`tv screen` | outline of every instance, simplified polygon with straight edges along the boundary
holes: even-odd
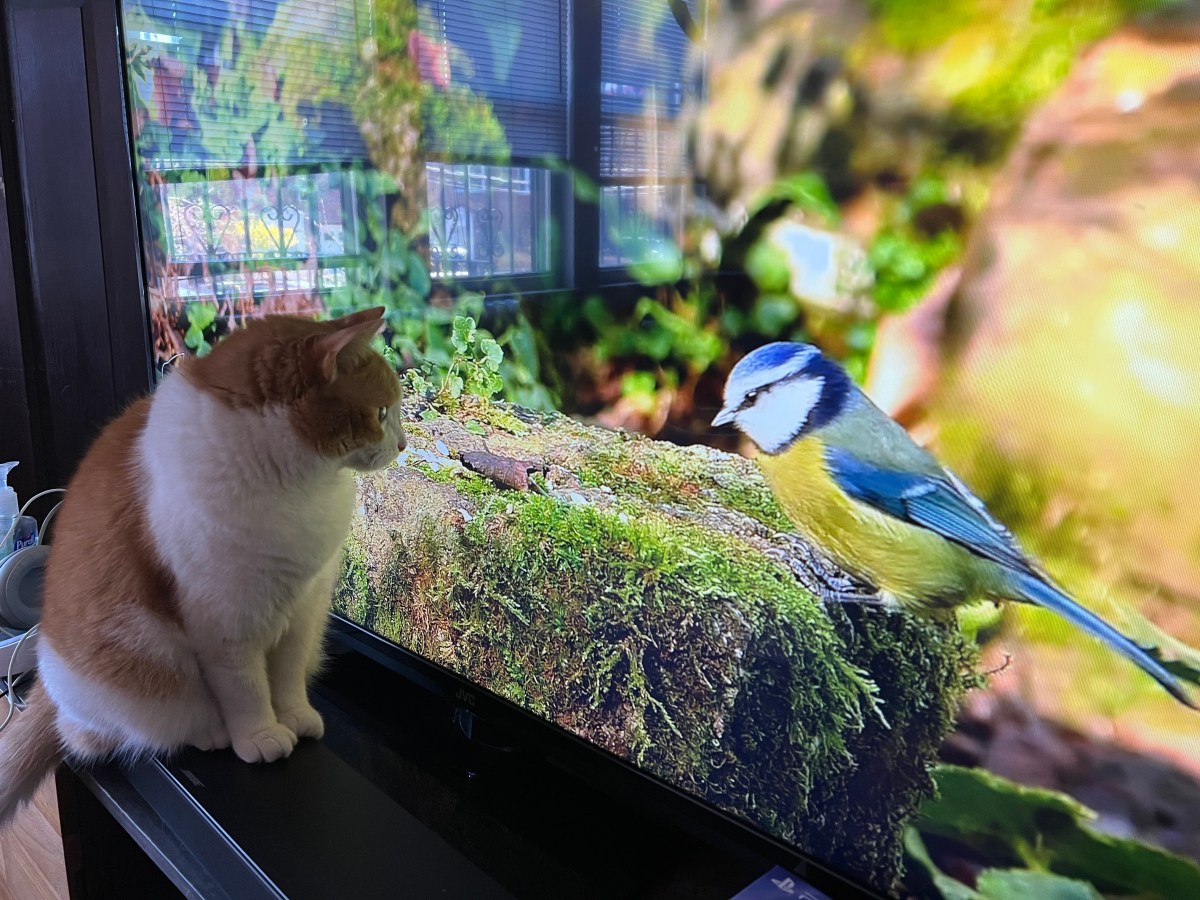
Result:
[[[1200,481],[1200,357],[1197,353],[1200,209],[1200,42],[1195,9],[1168,0],[711,2],[702,0],[122,0],[123,44],[148,314],[158,372],[266,313],[323,317],[386,306],[378,347],[403,375],[409,445],[388,470],[362,476],[334,610],[388,648],[521,711],[758,835],[885,895],[934,898],[1200,896],[1200,712]]]

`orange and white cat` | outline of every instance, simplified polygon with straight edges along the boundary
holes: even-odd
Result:
[[[218,343],[209,356],[184,360],[151,397],[138,401],[103,431],[78,468],[56,522],[46,576],[38,654],[40,682],[0,740],[0,824],[5,823],[65,754],[77,760],[160,753],[188,745],[204,749],[229,747],[246,762],[273,761],[290,754],[300,737],[321,737],[324,723],[307,698],[307,682],[320,663],[322,636],[354,504],[354,472],[385,468],[405,446],[398,377],[369,343],[383,325],[381,307],[323,323],[287,316],[262,317]]]

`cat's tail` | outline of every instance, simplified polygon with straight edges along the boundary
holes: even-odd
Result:
[[[25,708],[15,712],[9,724],[0,735],[0,829],[6,827],[19,809],[30,800],[42,782],[56,767],[63,757],[61,740],[55,723],[56,707],[38,684],[27,695]]]

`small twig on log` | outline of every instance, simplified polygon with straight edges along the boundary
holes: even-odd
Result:
[[[1006,653],[1003,662],[998,666],[992,669],[984,671],[983,674],[989,677],[1000,673],[1008,668],[1012,661],[1012,656]]]
[[[544,467],[536,462],[501,456],[485,451],[469,451],[461,453],[460,458],[465,467],[489,478],[498,484],[523,491],[537,490],[544,493],[544,489],[529,477],[531,472],[544,473]]]

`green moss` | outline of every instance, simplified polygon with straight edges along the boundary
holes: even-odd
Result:
[[[527,424],[512,411],[517,408],[505,403],[481,401],[473,397],[463,397],[460,413],[465,420],[474,420],[482,424],[503,430],[514,435],[524,435],[528,430]],[[520,410],[527,415],[540,416],[541,414],[530,411]]]
[[[577,471],[583,484],[590,487],[609,486],[619,494],[625,494],[646,502],[691,505],[702,505],[713,498],[723,506],[749,516],[777,531],[791,531],[793,527],[778,505],[762,477],[747,464],[727,463],[725,472],[703,456],[662,443],[629,436],[625,440],[587,450],[585,462]]]
[[[371,596],[367,572],[367,560],[365,550],[359,545],[351,543],[346,547],[342,560],[342,567],[334,606],[350,618],[364,623],[372,614],[372,604],[367,600]]]
[[[562,466],[584,483],[582,493],[563,485],[558,497],[505,489],[472,472],[404,470],[362,477],[359,500],[376,513],[356,520],[337,604],[359,621],[500,695],[789,842],[841,861],[870,882],[888,886],[899,874],[903,825],[931,789],[926,772],[949,725],[972,659],[953,626],[867,610],[825,610],[784,563],[764,554],[764,530],[748,536],[711,527],[705,510],[735,509],[780,528],[786,525],[750,461],[607,432],[558,417],[531,423],[519,441],[495,431],[484,438],[490,451]],[[479,447],[477,440],[443,422],[413,428],[414,447],[439,433],[453,455]]]
[[[783,531],[791,531],[795,528],[787,518],[762,479],[740,479],[735,482],[717,487],[717,494],[723,505],[747,515],[776,530]]]

